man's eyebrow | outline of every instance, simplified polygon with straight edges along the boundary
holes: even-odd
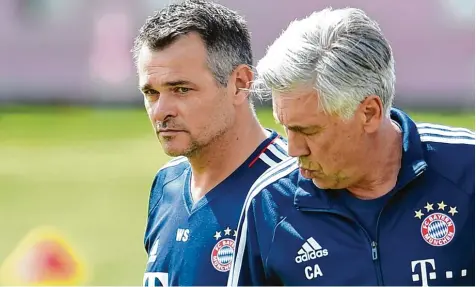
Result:
[[[162,86],[167,87],[172,87],[184,85],[191,85],[193,84],[189,81],[185,80],[177,80],[175,81],[168,81],[162,84]],[[156,90],[148,83],[145,84],[139,87],[140,90],[143,91]]]
[[[139,90],[144,91],[142,92],[147,91],[154,90],[153,88],[150,84],[146,83],[146,84],[139,86]]]
[[[315,125],[313,126],[309,126],[305,127],[299,126],[287,126],[286,128],[289,130],[297,132],[301,132],[317,130],[321,130],[322,128],[322,127]]]
[[[306,129],[304,127],[300,126],[287,126],[286,128],[289,130],[293,131],[297,131],[298,132],[304,130],[302,129]]]
[[[285,126],[286,129],[297,132],[300,132],[311,129],[318,129],[321,127],[317,126],[310,126],[306,127],[300,126]],[[283,125],[284,126],[277,118],[273,116],[275,123],[279,125]]]
[[[189,85],[193,84],[189,81],[185,80],[178,80],[174,81],[169,81],[164,83],[163,86],[169,87],[185,85]]]

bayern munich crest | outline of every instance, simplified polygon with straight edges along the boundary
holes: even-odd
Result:
[[[438,209],[435,210],[432,203],[427,203],[425,207],[422,209],[415,211],[415,218],[421,219],[423,218],[420,229],[423,239],[429,244],[437,247],[446,245],[453,240],[456,231],[455,224],[452,218],[458,213],[456,206],[453,207],[446,205],[443,201],[435,204],[439,207],[434,207]],[[426,216],[425,213],[425,208],[426,210]]]
[[[234,237],[236,237],[236,230],[233,230],[228,227],[223,231],[223,236],[221,231],[217,231],[214,236],[218,241],[213,248],[211,254],[211,262],[214,267],[217,271],[223,272],[227,272],[231,269],[231,265],[233,260],[234,253],[235,243]]]

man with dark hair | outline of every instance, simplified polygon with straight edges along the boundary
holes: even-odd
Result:
[[[264,129],[258,121],[249,97],[250,84],[253,78],[250,37],[244,19],[227,8],[211,2],[194,0],[169,5],[147,19],[135,41],[133,50],[139,77],[139,86],[144,96],[146,110],[165,154],[176,157],[160,169],[153,182],[149,199],[148,220],[145,235],[145,247],[149,257],[143,282],[144,286],[202,286],[225,285],[233,257],[237,223],[248,191],[254,182],[265,170],[286,158],[286,144],[276,132]]]

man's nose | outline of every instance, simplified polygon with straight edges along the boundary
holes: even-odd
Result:
[[[154,105],[153,107],[152,116],[154,121],[157,122],[164,122],[167,118],[171,117],[175,117],[177,114],[175,101],[174,101],[173,97],[169,96],[165,94],[161,94],[161,95]]]
[[[288,152],[289,156],[296,157],[308,156],[310,153],[310,151],[305,139],[304,136],[296,132],[288,130],[287,136],[288,138]]]

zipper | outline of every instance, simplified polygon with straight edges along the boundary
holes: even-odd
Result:
[[[373,261],[378,260],[377,242],[373,241],[372,241],[371,245],[372,249],[372,259],[375,260]]]
[[[371,242],[372,252],[372,256],[376,270],[378,283],[380,285],[384,285],[381,265],[380,262],[378,252],[379,227],[380,219],[382,214],[385,209],[393,199],[396,192],[405,188],[410,182],[409,182],[404,185],[398,188],[394,193],[387,201],[380,211],[377,218],[376,227],[376,240]],[[412,181],[421,176],[426,169],[426,167],[425,166],[421,166],[417,171],[413,180]]]
[[[376,270],[377,276],[377,278],[379,285],[384,285],[382,271],[380,262],[378,254],[378,249],[379,229],[379,224],[382,213],[393,197],[393,195],[392,195],[383,206],[378,215],[376,225],[376,231],[375,233],[376,239],[372,244],[372,252],[374,261],[374,265]]]
[[[304,211],[328,213],[340,216],[350,220],[359,226],[360,229],[364,232],[365,236],[370,244],[372,261],[374,265],[375,268],[378,285],[379,286],[383,286],[383,281],[381,272],[380,263],[378,259],[378,251],[377,246],[378,246],[376,241],[372,240],[370,236],[363,226],[355,220],[349,216],[343,213],[335,211],[331,211],[323,209],[310,208],[306,207],[306,208],[299,207],[298,210]],[[377,228],[378,226],[378,219],[377,221]],[[379,217],[380,219],[380,216],[381,212],[380,212]]]
[[[372,241],[371,245],[372,251],[372,257],[373,261],[377,276],[377,281],[379,286],[383,286],[383,275],[382,277],[380,262],[378,256],[378,251],[377,247],[378,247],[377,241]]]

